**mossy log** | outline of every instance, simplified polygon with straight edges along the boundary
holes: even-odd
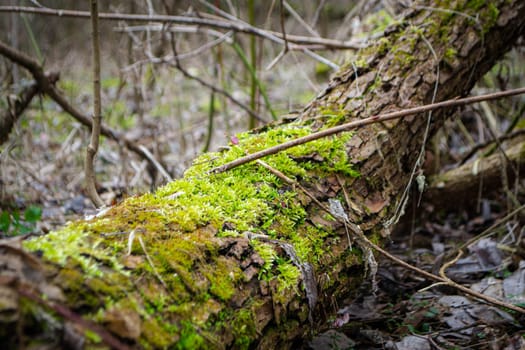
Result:
[[[253,162],[219,174],[210,174],[210,169],[237,158],[328,127],[369,116],[466,95],[475,83],[512,45],[525,29],[525,3],[519,0],[457,1],[428,1],[413,6],[397,24],[386,29],[384,37],[363,50],[336,74],[324,91],[295,117],[243,134],[223,152],[205,154],[196,159],[183,178],[161,188],[154,193],[134,197],[87,220],[75,222],[58,231],[22,242],[2,242],[0,281],[0,342],[8,348],[161,348],[187,349],[208,348],[291,348],[297,340],[305,338],[333,312],[338,302],[353,295],[364,279],[365,255],[349,235],[342,222],[322,208],[332,204],[343,207],[350,222],[359,226],[372,241],[381,242],[402,212],[405,189],[411,177],[427,131],[430,136],[453,110],[440,110],[428,115],[416,115],[363,128],[298,146],[265,158],[266,166]],[[276,170],[292,180],[284,182]]]

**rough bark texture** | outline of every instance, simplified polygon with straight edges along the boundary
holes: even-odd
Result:
[[[372,240],[379,241],[388,234],[396,215],[424,138],[428,116],[415,116],[370,127],[298,147],[264,159],[269,165],[297,182],[293,184],[283,182],[267,169],[256,164],[248,164],[222,174],[207,175],[209,169],[243,155],[325,127],[373,115],[467,94],[477,79],[495,63],[524,31],[525,5],[522,1],[458,1],[427,1],[424,8],[413,7],[399,24],[387,30],[385,37],[364,51],[336,75],[326,89],[293,121],[273,125],[239,136],[240,142],[223,153],[205,155],[196,160],[183,179],[170,184],[153,194],[132,198],[91,220],[75,223],[58,232],[23,243],[26,249],[38,253],[38,258],[15,246],[2,245],[0,285],[2,319],[1,341],[11,347],[26,346],[37,340],[54,348],[100,342],[123,348],[292,348],[295,341],[309,335],[342,300],[352,295],[363,280],[364,253],[355,245],[349,247],[346,230],[341,223],[328,215],[316,202],[342,204],[352,223],[359,225]],[[429,132],[436,130],[449,110],[433,113]],[[110,333],[100,330],[94,323],[101,325]]]

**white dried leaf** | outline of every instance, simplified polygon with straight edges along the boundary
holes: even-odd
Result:
[[[340,201],[336,199],[330,199],[332,198],[328,199],[330,207],[330,213],[335,217],[344,221],[348,221],[348,217]]]
[[[424,175],[422,174],[421,174],[416,177],[416,180],[418,187],[419,192],[422,193],[424,191],[425,185],[425,181],[426,179]]]

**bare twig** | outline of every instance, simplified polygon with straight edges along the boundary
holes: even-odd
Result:
[[[8,138],[11,131],[15,123],[24,111],[28,106],[33,98],[39,91],[38,86],[36,83],[24,88],[22,92],[14,98],[7,97],[8,107],[5,112],[0,115],[0,145],[4,143]]]
[[[292,16],[314,37],[320,37],[320,35],[304,21],[302,17],[290,6],[286,0],[283,0],[281,3]]]
[[[222,20],[214,20],[206,18],[180,16],[158,15],[134,14],[100,13],[98,19],[105,20],[116,20],[121,21],[125,20],[139,22],[152,22],[173,23],[195,25],[206,27],[216,28],[254,35],[283,44],[281,33],[268,31],[255,27],[249,25],[243,22],[231,22]],[[17,6],[0,6],[0,12],[8,12],[29,13],[52,16],[83,18],[90,18],[89,12],[82,11],[29,7]],[[356,50],[363,48],[363,44],[323,38],[313,38],[309,37],[288,35],[288,41],[298,44],[311,44],[323,46],[326,49],[352,49]]]
[[[91,0],[92,35],[93,65],[93,85],[94,103],[92,127],[90,141],[87,147],[85,162],[85,177],[87,193],[94,205],[99,208],[103,206],[104,204],[97,191],[96,186],[96,177],[94,167],[94,159],[97,153],[99,145],[99,140],[101,125],[101,103],[100,80],[100,51],[99,38],[98,13],[98,4],[97,0]]]
[[[287,42],[286,34],[284,16],[283,4],[283,0],[280,0],[280,20],[281,30],[284,42],[284,47],[281,51],[270,63],[266,68],[266,70],[270,70],[275,64],[285,56],[289,49],[288,40]]]
[[[246,67],[249,72],[251,76],[250,93],[250,109],[256,112],[258,103],[257,95],[258,89],[257,80],[257,58],[256,37],[251,36],[249,41],[250,61],[242,60],[246,63]],[[255,0],[248,0],[247,3],[249,22],[252,27],[255,23]],[[256,124],[255,118],[251,117],[249,120],[248,128],[251,129],[255,128]],[[237,50],[238,54],[240,54],[242,59],[244,56],[242,50]]]
[[[317,7],[311,20],[311,22],[310,26],[312,27],[316,26],[316,25],[318,21],[322,10],[325,5],[326,0],[321,0]]]
[[[447,285],[473,297],[483,300],[491,304],[518,312],[525,315],[525,309],[520,307],[477,292],[469,288],[457,283],[446,276],[444,272],[449,265],[443,265],[442,269],[442,275],[438,276],[425,271],[407,263],[391,254],[369,240],[363,234],[362,238],[368,244],[374,249],[384,256],[398,264],[427,278],[437,282],[440,284]]]
[[[239,20],[231,22],[205,18],[205,13],[200,17],[193,17],[158,15],[120,14],[117,13],[99,13],[99,19],[108,20],[154,22],[187,24],[224,29],[259,36],[270,40],[282,45],[286,42],[281,38],[282,34],[257,28]],[[83,18],[89,18],[89,12],[84,11],[62,10],[57,10],[46,8],[42,8],[18,6],[0,6],[0,12],[10,12],[31,13],[52,16]],[[321,45],[326,49],[352,49],[357,50],[364,47],[360,44],[343,42],[335,40],[299,37],[288,35],[287,39],[291,42],[303,43]],[[305,47],[296,47],[296,45],[290,45],[290,49],[298,50],[302,51],[306,55],[335,69],[339,69],[338,65]]]
[[[200,0],[201,3],[211,9],[238,25],[246,27],[250,27],[256,29],[262,37],[282,45],[286,45],[288,41],[292,42],[292,36],[288,35],[286,40],[283,39],[283,35],[287,35],[282,33],[267,31],[254,27],[236,17],[229,14],[223,11],[209,3],[202,0]],[[297,50],[301,51],[305,54],[313,59],[325,64],[329,66],[335,70],[340,69],[338,65],[324,57],[320,55],[315,53],[308,48],[303,46],[300,46],[293,44],[288,45],[290,50]],[[214,15],[206,14],[200,14],[204,17],[209,17]]]
[[[217,167],[210,170],[210,173],[221,173],[236,167],[264,157],[270,155],[275,154],[286,149],[310,142],[319,139],[354,129],[371,124],[377,123],[438,109],[450,107],[455,107],[483,101],[498,99],[521,94],[525,94],[525,88],[519,88],[495,93],[459,99],[454,99],[407,109],[389,113],[377,115],[344,124],[304,136],[258,152],[253,153]]]
[[[511,124],[504,134],[496,139],[497,138],[490,139],[484,142],[479,143],[472,147],[472,149],[465,155],[459,163],[461,165],[465,163],[476,153],[480,150],[487,147],[491,144],[496,143],[495,145],[485,152],[484,151],[484,156],[488,156],[496,149],[496,145],[500,144],[504,141],[525,133],[525,130],[521,129],[512,132],[513,128],[518,121],[525,115],[525,104],[523,104],[516,113],[512,116],[511,120],[512,120]]]
[[[525,203],[507,214],[507,215],[496,222],[482,232],[456,248],[456,251],[459,253],[460,252],[484,238],[486,238],[492,235],[497,227],[502,225],[508,221],[513,217],[521,212],[525,210]]]
[[[228,32],[224,34],[219,32],[213,33],[221,35],[216,39],[209,42],[189,52],[179,54],[176,58],[172,56],[167,56],[160,58],[153,57],[142,60],[137,61],[126,67],[121,70],[125,72],[135,69],[137,66],[151,63],[155,64],[173,61],[176,59],[183,60],[191,58],[199,55],[205,51],[210,49],[220,44],[225,41],[230,43],[231,41],[232,32]],[[192,32],[198,32],[198,28],[193,28]]]
[[[152,165],[158,170],[167,181],[172,181],[173,179],[160,163],[156,160],[149,150],[143,145],[138,146],[147,157],[147,158]]]

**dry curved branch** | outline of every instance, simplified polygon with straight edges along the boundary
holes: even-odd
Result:
[[[0,145],[4,143],[8,138],[10,133],[13,128],[15,123],[19,118],[30,103],[35,95],[39,92],[38,85],[34,83],[24,89],[19,95],[14,98],[7,97],[8,104],[8,108],[0,116]]]
[[[126,20],[140,22],[152,22],[173,23],[195,25],[239,32],[258,36],[275,42],[282,43],[282,33],[267,31],[247,24],[213,19],[181,16],[134,14],[100,13],[99,18],[103,20]],[[83,18],[89,18],[89,11],[80,11],[57,9],[16,6],[0,6],[0,12],[8,12],[29,13],[52,16]],[[296,36],[287,34],[286,37],[288,41],[296,44],[319,45],[327,49],[351,49],[356,50],[361,49],[363,45],[355,43],[323,38],[315,38],[300,36]]]

